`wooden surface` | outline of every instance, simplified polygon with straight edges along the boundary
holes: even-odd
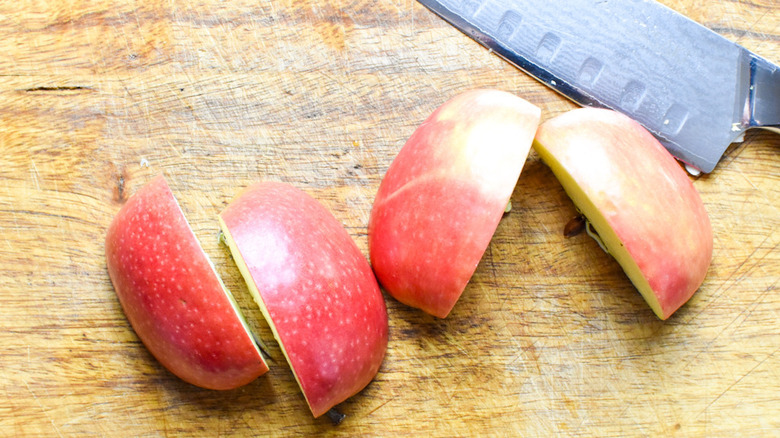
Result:
[[[348,418],[336,428],[325,418],[313,419],[280,352],[226,250],[219,244],[217,215],[242,187],[264,178],[290,182],[320,199],[347,228],[365,254],[367,218],[380,180],[404,140],[433,109],[462,90],[489,86],[517,93],[542,108],[545,120],[574,106],[491,54],[412,0],[353,1],[159,0],[128,2],[66,0],[5,2],[0,5],[0,336],[0,436],[120,436],[365,435],[472,436],[477,435],[548,436],[554,432],[575,436],[766,436],[780,434],[780,230],[780,135],[751,132],[744,143],[731,148],[715,172],[695,181],[710,214],[715,235],[714,260],[704,285],[689,303],[667,322],[658,321],[615,263],[586,236],[564,239],[561,231],[575,211],[552,174],[532,152],[513,196],[514,210],[505,217],[463,297],[447,320],[436,320],[387,298],[391,338],[383,367],[371,386],[339,407]],[[269,344],[273,370],[250,385],[227,393],[203,390],[181,382],[160,366],[139,342],[122,313],[106,271],[102,241],[111,218],[137,188],[160,171],[166,175],[198,237],[255,328]],[[664,0],[672,7],[780,64],[780,4],[775,0]]]

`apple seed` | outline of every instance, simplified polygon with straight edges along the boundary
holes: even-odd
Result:
[[[584,216],[580,214],[572,218],[565,226],[563,232],[564,237],[569,238],[578,235],[584,231],[586,227],[586,220]]]

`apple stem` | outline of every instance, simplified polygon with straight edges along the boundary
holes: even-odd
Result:
[[[334,426],[338,426],[343,421],[346,416],[346,415],[340,412],[335,408],[331,408],[326,414],[331,421]]]
[[[586,223],[585,230],[588,235],[596,241],[601,248],[605,253],[609,254],[609,252],[598,234],[589,221],[585,219]]]
[[[265,359],[271,362],[274,362],[272,356],[267,352],[268,348],[258,336],[254,333],[250,331],[253,340],[261,353]]]

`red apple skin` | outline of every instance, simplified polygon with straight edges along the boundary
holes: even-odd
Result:
[[[537,133],[536,142],[544,146],[566,170],[603,215],[639,268],[658,300],[661,308],[659,318],[666,319],[687,302],[703,282],[712,259],[713,239],[710,221],[702,201],[692,182],[680,165],[666,149],[641,125],[623,114],[605,109],[583,108],[565,113],[542,124]]]
[[[163,366],[185,381],[204,388],[222,390],[232,389],[249,383],[269,370],[253,340],[242,324],[240,317],[235,311],[208,259],[196,239],[163,176],[159,175],[138,190],[118,212],[108,230],[105,243],[106,259],[109,274],[122,307],[129,321],[140,339]]]
[[[398,153],[380,184],[369,221],[369,247],[371,263],[380,283],[388,293],[401,302],[441,318],[449,314],[474,273],[504,213],[529,152],[541,115],[540,109],[518,97],[502,91],[481,89],[468,91],[453,98],[434,111],[416,130]]]
[[[260,297],[313,415],[317,417],[363,389],[376,376],[384,357],[388,340],[388,321],[384,299],[368,262],[342,224],[319,202],[304,192],[288,184],[266,181],[248,187],[222,212],[220,216],[245,264]]]

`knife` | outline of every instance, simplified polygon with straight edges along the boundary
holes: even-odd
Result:
[[[686,164],[692,173],[712,171],[731,143],[741,141],[746,130],[755,127],[770,129],[780,133],[780,67],[657,2],[648,0],[417,0],[422,4],[487,48],[580,105],[610,108],[632,117],[652,132],[673,155]]]

